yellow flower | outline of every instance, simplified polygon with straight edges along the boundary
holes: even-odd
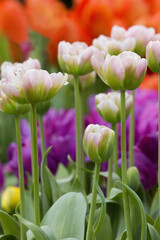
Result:
[[[14,211],[17,205],[20,201],[20,191],[19,187],[9,186],[9,188],[8,186],[4,192],[3,192],[1,200],[1,205],[2,209],[8,212],[9,212],[9,213]]]

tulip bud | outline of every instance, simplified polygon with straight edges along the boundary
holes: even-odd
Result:
[[[115,124],[121,121],[121,100],[120,93],[116,92],[111,92],[107,94],[99,94],[95,96],[95,102],[97,110],[102,118],[109,123],[114,124]],[[131,95],[126,92],[125,94],[126,106],[126,118],[127,118],[130,112],[133,100],[132,95]]]
[[[126,38],[126,34],[127,30],[126,32],[125,28],[117,26],[116,24],[114,27],[113,25],[111,32],[111,36],[112,38],[117,40],[121,40]]]
[[[126,36],[128,37],[132,37],[136,39],[136,46],[134,51],[138,54],[143,57],[144,55],[145,57],[146,46],[149,42],[150,41],[154,38],[155,33],[155,29],[151,27],[149,28],[146,27],[141,25],[137,25],[130,27],[127,31]]]
[[[113,89],[116,90],[135,90],[141,83],[146,73],[147,67],[147,62],[145,58],[141,59],[140,56],[133,52],[126,51],[116,56],[110,56],[108,53],[106,57],[105,58],[103,53],[99,53],[92,56],[91,61],[92,65],[94,69],[102,80],[109,86]]]
[[[128,186],[134,190],[134,192],[135,190],[136,192],[139,187],[141,183],[140,182],[140,177],[138,169],[135,167],[131,167],[127,170],[127,174]]]
[[[10,186],[6,188],[6,189],[2,194],[1,201],[1,205],[2,209],[8,212],[8,213],[12,213],[14,212],[17,205],[20,201],[20,191],[19,187]]]
[[[15,115],[19,115],[27,113],[29,110],[30,112],[30,105],[28,104],[20,104],[14,101],[8,97],[2,92],[0,90],[0,111],[1,111],[5,113]]]
[[[75,42],[72,44],[71,44],[68,42],[63,41],[59,43],[58,48],[58,58],[59,64],[63,72],[67,72],[68,73],[76,76],[80,75],[84,75],[93,71],[90,60],[92,55],[98,50],[92,46],[88,47],[88,46],[86,43],[82,42]]]
[[[160,41],[150,41],[147,46],[146,49],[146,57],[149,68],[154,72],[160,72]]]
[[[91,124],[86,127],[83,140],[83,143],[84,149],[88,157],[93,161],[97,163],[101,163],[107,161],[110,157],[112,153],[114,145],[114,141],[115,135],[114,131],[110,129],[105,126]]]
[[[134,50],[136,43],[135,39],[133,38],[128,38],[120,40],[117,40],[100,35],[98,38],[93,40],[93,45],[99,49],[100,51],[104,51],[105,53],[109,53],[111,55],[117,55],[124,51],[134,51]]]
[[[89,88],[90,87],[95,83],[96,79],[96,74],[93,70],[93,72],[86,74],[82,76],[79,76],[79,84],[80,90],[84,90]],[[73,75],[69,75],[68,82],[72,84],[73,86],[74,84],[74,82],[75,80]]]

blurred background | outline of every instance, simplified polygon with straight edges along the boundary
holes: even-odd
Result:
[[[0,64],[5,61],[21,62],[30,57],[37,58],[41,61],[42,67],[50,72],[57,72],[59,68],[57,61],[57,47],[59,42],[63,40],[71,42],[78,41],[83,41],[90,45],[93,39],[102,34],[109,36],[113,25],[118,25],[127,28],[133,25],[138,24],[144,25],[148,27],[154,27],[159,34],[160,30],[160,0],[71,0],[20,0],[0,0]],[[0,159],[4,164],[7,159],[6,154],[9,143],[15,140],[14,123],[12,117],[0,112]],[[64,108],[68,109],[73,107],[73,90],[71,86],[66,86],[54,99],[51,105],[55,108]],[[91,93],[106,92],[106,87],[102,82],[97,79],[96,84],[84,93],[85,100]],[[143,84],[143,88],[148,88],[157,89],[157,74],[148,74]]]

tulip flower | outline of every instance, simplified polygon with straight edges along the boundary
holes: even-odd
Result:
[[[93,238],[93,234],[92,230],[93,226],[94,211],[95,211],[97,192],[96,185],[98,183],[101,164],[103,162],[108,161],[112,153],[114,145],[114,141],[115,135],[114,131],[102,125],[103,126],[91,124],[90,123],[85,130],[83,141],[83,143],[84,149],[87,155],[91,160],[95,162],[95,171],[93,184],[92,195],[92,200],[90,210],[88,225],[86,236],[86,240],[94,239]]]
[[[145,56],[146,46],[154,37],[155,33],[155,29],[151,27],[149,28],[148,28],[144,26],[138,25],[137,25],[130,27],[127,31],[126,36],[128,37],[132,37],[136,39],[136,46],[134,51],[141,56]]]
[[[107,94],[101,93],[95,96],[95,99],[96,107],[99,113],[104,120],[112,124],[116,124],[116,123],[120,122],[121,116],[121,106],[120,97],[120,93],[116,92],[111,92]],[[130,112],[132,104],[132,97],[130,94],[126,93],[125,95],[126,107],[126,118],[127,118]]]
[[[125,28],[117,26],[118,25],[114,25],[111,30],[111,37],[114,39],[118,40],[122,40],[126,38],[126,34],[127,30],[126,32]]]
[[[90,124],[86,129],[84,134],[83,143],[84,149],[88,157],[93,161],[97,163],[101,163],[107,161],[112,153],[114,140],[114,131],[104,126],[102,126]]]
[[[146,59],[142,59],[135,53],[127,51],[126,51],[116,56],[110,56],[108,53],[106,57],[105,58],[103,53],[94,54],[91,59],[92,65],[94,69],[103,81],[105,83],[113,89],[116,90],[133,90],[137,88],[141,83],[146,73],[147,68],[147,64]]]
[[[20,191],[19,187],[10,186],[8,187],[7,187],[5,191],[2,194],[1,201],[1,205],[2,209],[8,212],[9,213],[10,213],[14,212],[17,205],[20,201]]]
[[[86,43],[82,42],[75,42],[72,44],[71,44],[68,42],[63,41],[59,43],[58,48],[58,58],[59,64],[63,72],[67,72],[67,73],[75,75],[75,76],[84,75],[93,71],[90,60],[92,55],[97,52],[96,48],[95,48],[92,46],[88,47],[88,46]]]
[[[30,105],[28,104],[23,104],[23,105],[18,103],[14,101],[8,97],[2,92],[0,90],[0,111],[4,112],[5,113],[15,115],[19,115],[27,113],[30,109]]]
[[[100,51],[104,51],[105,53],[109,53],[111,55],[117,55],[124,51],[134,51],[134,50],[136,43],[135,39],[133,38],[129,38],[118,40],[117,40],[100,35],[98,38],[93,40],[93,45],[99,49]]]
[[[160,72],[160,41],[156,40],[158,41],[150,41],[147,46],[146,49],[146,57],[149,68],[154,72]]]
[[[19,103],[37,103],[43,101],[49,100],[55,96],[62,86],[66,83],[68,77],[66,73],[63,77],[63,73],[55,73],[49,74],[47,71],[39,69],[40,68],[40,64],[38,60],[30,59],[21,64],[17,63],[13,64],[6,62],[1,66],[2,74],[2,79],[0,83],[0,89],[10,98],[15,101]]]

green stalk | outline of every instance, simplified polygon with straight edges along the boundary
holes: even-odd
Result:
[[[122,164],[121,162],[122,176],[122,182],[127,185],[127,169],[126,152],[126,122],[125,105],[125,92],[123,89],[121,92],[121,158]],[[132,235],[132,231],[130,217],[130,213],[129,202],[127,192],[123,186],[123,200],[124,210],[125,220],[127,232],[127,236],[128,240],[132,240],[133,239]]]
[[[115,129],[115,141],[113,154],[114,164],[114,169],[117,174],[118,172],[118,127],[116,124]]]
[[[107,197],[109,197],[110,191],[112,187],[112,178],[113,166],[114,154],[113,156],[114,152],[114,150],[109,160],[108,167],[108,172],[107,187]],[[112,124],[112,130],[114,130],[115,132],[116,126],[117,125]],[[115,149],[115,146],[114,147]]]
[[[81,154],[81,150],[82,146],[81,141],[81,115],[80,98],[79,85],[79,81],[78,77],[75,77],[74,84],[74,89],[75,105],[75,109],[76,125],[76,175],[81,181],[81,160],[80,162]]]
[[[159,130],[158,139],[158,191],[159,205],[159,220],[160,218],[160,74],[159,72],[159,76],[158,89],[158,93],[159,107],[158,106],[159,112],[159,128],[158,132]]]
[[[81,167],[83,168],[87,167],[84,165],[86,165],[85,162],[85,154],[83,148],[83,143],[84,127],[84,105],[86,104],[86,100],[85,100],[83,92],[81,90],[80,95],[80,99],[81,115],[81,139],[80,138],[81,146]],[[82,171],[82,182],[85,189],[86,189],[86,172],[84,171]]]
[[[37,134],[37,119],[36,108],[36,104],[31,104],[31,140],[32,158],[32,167],[33,167],[32,171],[34,187],[34,210],[35,224],[38,226],[40,226],[40,213],[39,196],[39,173],[38,156],[38,151]]]
[[[94,215],[96,205],[97,191],[96,186],[96,182],[100,181],[99,180],[99,175],[101,164],[102,163],[96,163],[95,166],[95,171],[93,184],[92,193],[92,198],[90,210],[89,217],[87,232],[86,236],[86,240],[92,240],[93,238],[93,233],[92,229],[93,225]]]
[[[17,143],[18,159],[18,168],[19,178],[20,196],[20,213],[23,218],[25,218],[25,195],[24,178],[24,171],[23,166],[22,149],[21,138],[20,125],[20,121],[18,116],[15,116],[15,120],[16,136]],[[21,240],[25,240],[26,238],[26,233],[25,226],[21,223],[20,222],[21,228]]]
[[[40,132],[41,142],[41,157],[43,158],[46,148],[45,145],[45,139],[44,132],[43,119],[43,115],[39,115],[38,117],[39,121]]]
[[[135,95],[133,90],[132,93],[133,101],[131,110],[130,125],[130,130],[129,145],[129,165],[130,167],[134,165],[134,153],[133,149],[134,145],[134,140],[135,124],[134,125],[135,120],[134,122],[135,118],[134,120],[135,111],[134,107],[135,103]]]

